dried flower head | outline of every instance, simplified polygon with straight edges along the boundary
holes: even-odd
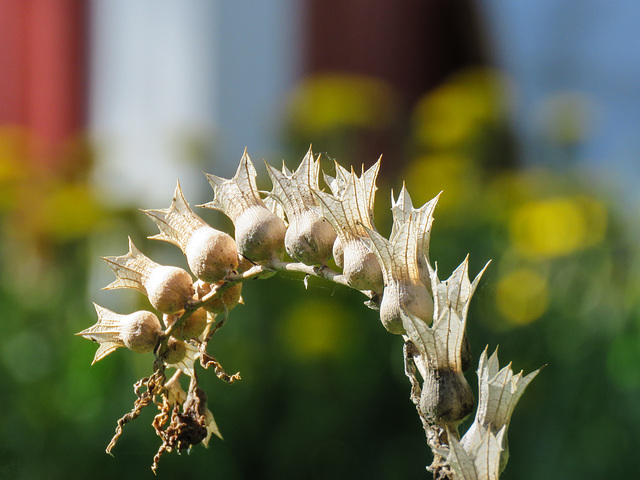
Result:
[[[450,445],[449,454],[447,459],[454,473],[454,478],[461,480],[498,480],[500,471],[501,446],[504,442],[505,430],[504,428],[495,433],[488,429],[481,427],[478,433],[478,441],[468,448],[463,447],[453,434],[449,435],[449,439]]]
[[[214,192],[214,200],[201,206],[222,211],[233,221],[235,228],[235,239],[240,253],[255,263],[281,259],[284,253],[284,240],[286,227],[282,219],[268,209],[260,196],[256,183],[256,171],[245,149],[235,176],[229,180],[214,175],[206,174],[209,182]]]
[[[401,320],[400,310],[410,313],[429,325],[433,320],[434,306],[429,290],[422,280],[420,267],[426,260],[424,253],[425,231],[429,233],[432,220],[433,207],[425,210],[420,209],[412,212],[403,219],[404,223],[395,225],[391,235],[391,239],[387,240],[374,230],[367,229],[371,242],[371,246],[379,261],[384,279],[384,289],[380,309],[381,320],[386,329],[395,334],[404,334],[405,330]]]
[[[343,261],[339,262],[340,255],[334,245],[334,258],[343,266],[343,273],[349,285],[358,290],[370,290],[381,293],[383,286],[382,272],[376,256],[371,250],[365,241],[368,237],[367,229],[375,230],[373,222],[373,211],[376,187],[375,183],[380,166],[380,159],[372,167],[362,173],[359,178],[352,170],[346,181],[343,177],[344,173],[340,173],[336,178],[341,179],[334,181],[334,191],[340,195],[331,194],[320,191],[313,191],[321,205],[317,212],[327,219],[337,233],[338,251],[342,251]]]
[[[393,223],[391,238],[393,238],[396,232],[400,230],[401,226],[410,221],[413,223],[412,233],[412,241],[415,245],[415,254],[417,262],[417,268],[420,280],[431,292],[431,287],[430,274],[428,265],[430,264],[429,253],[431,230],[434,218],[433,214],[440,196],[440,194],[429,201],[421,207],[417,209],[413,207],[411,198],[404,183],[396,201],[393,197],[393,191],[391,196]]]
[[[311,147],[295,173],[289,173],[285,166],[281,172],[267,165],[267,170],[272,180],[273,188],[271,195],[281,204],[289,223],[285,237],[285,247],[288,254],[296,260],[309,265],[324,266],[331,255],[336,234],[332,226],[322,217],[316,211],[319,204],[312,192],[319,189],[318,180],[320,165],[319,159],[314,160]]]
[[[94,357],[92,364],[100,360],[118,348],[126,347],[133,351],[140,353],[146,353],[152,351],[159,342],[162,332],[159,320],[152,312],[140,311],[127,315],[118,314],[94,303],[98,319],[97,324],[76,334],[92,341],[99,343],[99,347]]]
[[[431,424],[457,424],[472,412],[474,403],[473,394],[463,374],[463,362],[466,320],[471,297],[484,270],[484,268],[471,284],[468,277],[468,259],[465,260],[444,283],[438,280],[437,271],[432,270],[430,275],[434,297],[434,320],[432,326],[408,312],[400,310],[407,337],[416,347],[419,353],[413,359],[425,383],[420,400],[421,415]]]
[[[143,210],[158,226],[160,233],[150,238],[169,242],[178,246],[186,256],[189,267],[196,277],[207,282],[216,282],[224,278],[228,273],[236,270],[238,266],[238,256],[236,244],[229,234],[212,228],[191,210],[185,199],[178,181],[171,205],[168,209],[152,210]]]
[[[496,435],[503,431],[501,447],[500,472],[506,465],[509,454],[506,434],[514,408],[528,385],[539,373],[540,369],[534,371],[523,377],[522,371],[514,375],[510,364],[500,369],[499,364],[497,348],[491,356],[487,356],[487,346],[481,355],[477,372],[479,384],[479,398],[478,407],[474,421],[460,442],[466,451],[471,451],[481,440],[487,429]]]
[[[123,256],[102,257],[116,276],[116,280],[103,288],[107,289],[130,288],[140,291],[148,297],[152,306],[162,313],[171,314],[181,311],[191,299],[195,293],[192,283],[193,279],[189,273],[178,267],[160,265],[147,257],[138,250],[129,237],[129,252]]]

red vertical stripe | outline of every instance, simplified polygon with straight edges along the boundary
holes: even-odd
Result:
[[[17,123],[28,128],[33,138],[37,139],[36,160],[54,167],[61,160],[57,154],[61,144],[78,133],[84,125],[86,99],[85,70],[85,24],[86,2],[82,0],[0,0],[0,106],[0,123]]]

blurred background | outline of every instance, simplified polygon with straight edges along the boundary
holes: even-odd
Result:
[[[267,0],[229,2],[198,0],[0,0],[0,392],[0,479],[151,478],[150,463],[159,443],[150,425],[151,410],[126,427],[112,458],[103,453],[119,418],[133,406],[132,383],[151,372],[152,356],[119,351],[91,367],[95,345],[72,335],[96,322],[92,301],[123,314],[149,306],[138,292],[99,290],[113,279],[99,256],[126,254],[127,234],[154,261],[187,267],[183,256],[173,246],[145,240],[156,231],[138,208],[166,208],[178,177],[191,205],[209,202],[212,193],[200,171],[231,177],[245,146],[258,168],[262,188],[270,189],[262,160],[295,168],[311,143],[331,175],[334,163],[369,166],[383,155],[375,224],[382,233],[390,232],[390,189],[398,193],[404,180],[417,206],[443,191],[433,229],[431,254],[444,278],[470,253],[472,275],[493,258],[473,301],[467,328],[475,355],[500,345],[500,360],[526,372],[546,365],[517,406],[509,432],[511,458],[502,479],[633,478],[640,439],[640,264],[639,231],[640,45],[637,41],[640,3],[628,0],[506,2],[498,0]],[[300,278],[276,278],[244,285],[244,299],[209,348],[230,372],[240,371],[244,379],[229,387],[209,372],[200,375],[224,438],[182,456],[164,455],[158,478],[326,478],[420,479],[431,459],[402,369],[401,339],[387,334],[359,294],[315,280],[306,292]],[[214,227],[230,229],[225,218],[198,210]],[[478,382],[472,370],[466,375],[475,390]]]

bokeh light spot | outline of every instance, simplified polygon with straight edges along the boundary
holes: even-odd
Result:
[[[381,128],[388,125],[394,117],[395,106],[395,99],[391,88],[383,82],[371,77],[341,74],[327,74],[314,76],[308,79],[299,86],[291,97],[290,110],[293,127],[308,134],[321,133],[328,129],[336,129],[348,127],[365,128]]]
[[[523,205],[514,212],[509,225],[510,229],[511,239],[520,252],[526,255],[550,258],[565,255],[600,243],[605,236],[607,221],[607,215],[603,206],[592,198],[578,196],[548,199],[530,202]]]
[[[548,282],[543,276],[533,270],[525,268],[520,268],[509,273],[499,280],[496,290],[496,304],[499,311],[509,323],[516,325],[522,325],[530,323],[539,318],[548,308],[549,299]]]
[[[454,154],[435,154],[423,156],[415,160],[407,169],[404,176],[406,186],[415,202],[425,202],[432,198],[442,191],[444,192],[438,203],[438,212],[447,211],[466,203],[477,187],[478,181],[478,172],[472,161],[466,157]]]
[[[339,306],[330,302],[325,302],[317,300],[305,301],[294,306],[288,313],[282,324],[282,337],[288,349],[298,358],[305,359],[320,356],[331,355],[342,348],[345,337],[350,336],[349,332],[345,332],[346,314]]]

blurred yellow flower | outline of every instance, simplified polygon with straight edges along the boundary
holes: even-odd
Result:
[[[564,255],[599,244],[605,236],[607,224],[607,214],[603,205],[593,198],[581,196],[561,197],[529,202],[516,209],[511,218],[509,224],[511,239],[518,250],[524,255],[549,258]]]
[[[542,315],[547,310],[549,302],[549,286],[546,278],[534,270],[526,268],[520,268],[510,272],[499,280],[496,289],[496,305],[498,310],[510,324],[523,325],[534,321]]]
[[[319,300],[310,300],[305,302],[300,302],[291,309],[282,323],[281,334],[286,346],[292,354],[301,359],[309,359],[320,356],[333,355],[345,346],[345,339],[349,337],[350,332],[344,330],[348,323],[345,318],[345,311],[337,304]]]
[[[449,81],[423,97],[419,102],[414,113],[414,136],[418,144],[435,150],[454,148],[463,144],[475,135],[479,126],[484,123],[493,122],[500,116],[501,107],[501,83],[498,75],[490,70],[474,69],[452,77]]]
[[[476,193],[479,186],[479,175],[478,168],[470,158],[459,154],[439,154],[425,155],[414,160],[406,170],[404,175],[406,187],[419,204],[434,197],[440,192],[444,192],[438,202],[438,212],[445,212],[464,204]]]
[[[379,80],[364,76],[340,74],[315,75],[303,82],[293,93],[290,99],[290,117],[294,128],[302,131],[306,134],[323,133],[327,130],[351,127],[366,128],[383,128],[391,123],[395,115],[395,100],[391,87]]]

